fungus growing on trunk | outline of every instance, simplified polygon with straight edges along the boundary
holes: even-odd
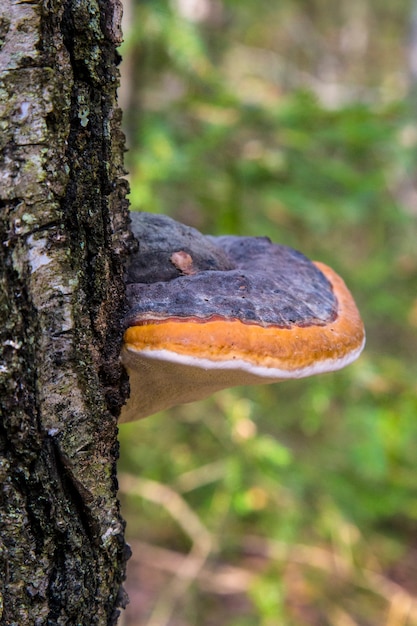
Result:
[[[206,236],[165,216],[137,213],[132,215],[132,228],[140,243],[139,251],[131,260],[127,273],[127,292],[131,309],[127,317],[121,359],[129,374],[131,395],[121,414],[121,422],[135,420],[176,405],[202,399],[221,389],[239,385],[271,383],[340,369],[355,360],[363,350],[365,339],[363,324],[352,296],[341,278],[325,264],[312,262],[300,253],[288,247],[272,243],[268,237]]]

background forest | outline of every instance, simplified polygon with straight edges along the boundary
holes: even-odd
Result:
[[[417,76],[417,14],[406,0],[257,0],[176,0],[171,2],[134,0],[126,4],[121,96],[127,137],[132,209],[166,213],[205,232],[269,236],[333,267],[346,280],[361,310],[367,330],[367,347],[359,361],[341,372],[271,386],[228,390],[200,403],[186,405],[121,428],[120,488],[128,538],[134,552],[127,572],[131,604],[125,615],[125,626],[417,626],[417,102],[415,80]]]

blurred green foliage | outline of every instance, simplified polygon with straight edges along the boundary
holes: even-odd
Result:
[[[131,150],[128,155],[132,209],[167,213],[206,232],[270,236],[334,267],[345,278],[357,301],[367,328],[367,348],[358,362],[341,372],[273,386],[225,391],[202,403],[184,406],[121,429],[120,473],[149,478],[170,488],[196,514],[212,540],[209,556],[201,557],[212,584],[205,588],[199,573],[177,593],[165,591],[166,581],[152,588],[152,600],[131,611],[128,624],[228,625],[233,626],[354,626],[412,626],[417,623],[417,362],[417,208],[416,175],[417,123],[407,88],[403,51],[409,15],[408,2],[365,2],[284,1],[280,3],[221,0],[182,2],[142,1],[134,5],[125,45],[125,124]],[[129,537],[181,552],[200,549],[198,540],[176,521],[162,501],[158,505],[126,489],[122,495]],[[228,593],[217,590],[225,564],[237,568],[228,578],[247,581]]]

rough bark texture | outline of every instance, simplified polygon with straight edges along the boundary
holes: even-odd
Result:
[[[0,333],[1,337],[0,382],[0,624],[20,626],[114,624],[123,598],[122,584],[126,557],[122,521],[116,496],[117,416],[128,386],[119,364],[121,322],[125,306],[122,276],[124,258],[131,244],[122,168],[123,138],[119,129],[120,115],[115,103],[118,80],[116,46],[120,41],[120,6],[118,0],[0,0]]]

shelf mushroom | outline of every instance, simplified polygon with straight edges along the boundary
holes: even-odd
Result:
[[[272,383],[337,370],[354,361],[362,351],[365,341],[364,327],[352,296],[341,278],[326,265],[308,260],[303,254],[288,247],[272,243],[268,237],[206,236],[166,216],[141,213],[132,213],[132,230],[139,240],[139,252],[132,257],[127,273],[127,289],[130,311],[127,316],[122,351],[122,361],[129,374],[131,393],[127,404],[123,407],[120,422],[133,421],[176,405],[202,399],[221,389],[240,385]]]

